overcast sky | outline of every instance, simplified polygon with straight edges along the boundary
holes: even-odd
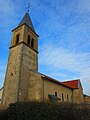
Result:
[[[60,81],[76,79],[80,79],[84,89],[84,93],[90,95],[90,0],[5,0],[7,1],[0,0],[0,87],[4,86],[3,85],[6,69],[8,59],[10,42],[12,33],[11,30],[15,28],[19,23],[26,12],[27,10],[27,3],[29,3],[30,1],[31,6],[30,11],[30,15],[35,29],[39,36],[39,72],[40,72],[55,78]]]

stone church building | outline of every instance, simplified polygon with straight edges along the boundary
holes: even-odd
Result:
[[[53,99],[58,100],[58,102],[66,102],[77,103],[90,102],[90,98],[89,97],[84,95],[83,93],[83,89],[81,83],[79,79],[70,81],[62,82],[60,82],[48,76],[38,72],[38,34],[36,33],[30,17],[28,12],[25,15],[18,26],[14,29],[12,31],[12,38],[10,46],[10,51],[6,73],[3,90],[1,102],[1,104],[7,106],[11,103],[19,102],[38,101],[42,101],[44,102],[49,101]]]

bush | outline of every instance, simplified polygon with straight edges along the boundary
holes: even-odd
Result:
[[[42,103],[33,102],[30,102],[26,103],[21,103],[11,104],[6,110],[0,111],[0,120],[89,120],[90,118],[90,106],[82,105],[65,104],[58,104]]]

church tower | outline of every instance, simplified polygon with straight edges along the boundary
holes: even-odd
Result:
[[[39,76],[38,75],[38,37],[39,37],[35,31],[35,30],[28,12],[27,12],[23,18],[18,26],[13,30],[12,31],[12,38],[10,47],[10,51],[7,68],[4,85],[4,88],[2,100],[2,104],[7,106],[8,105],[11,103],[13,103],[21,101],[21,102],[30,100],[32,96],[32,100],[33,98],[33,93],[35,96],[34,88],[37,89],[34,84],[35,82],[38,86],[37,80]],[[33,85],[33,89],[29,89],[32,88],[32,84]],[[36,93],[37,95],[38,97],[38,93]],[[32,91],[34,92],[31,92]]]

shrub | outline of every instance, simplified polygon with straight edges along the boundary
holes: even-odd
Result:
[[[0,111],[0,120],[89,120],[90,118],[90,106],[82,105],[66,104],[56,104],[44,103],[32,102],[28,102],[26,103],[22,103],[10,104],[9,108],[8,108],[5,110]]]

